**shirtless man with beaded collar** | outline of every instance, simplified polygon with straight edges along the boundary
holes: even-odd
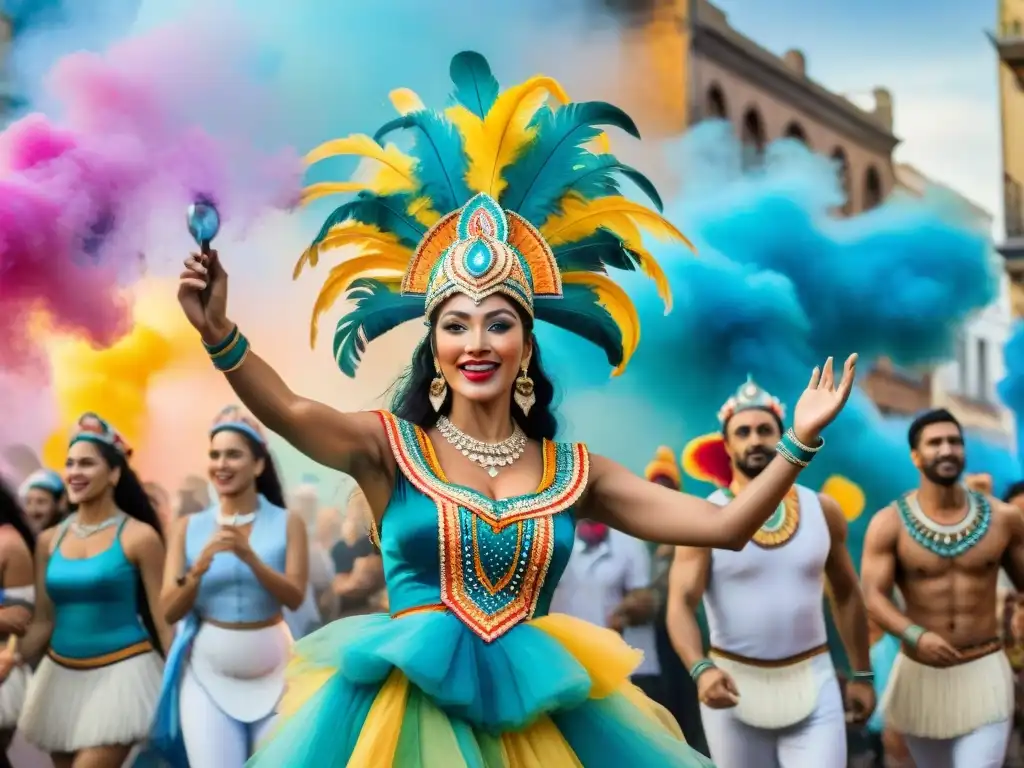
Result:
[[[961,426],[949,411],[935,410],[919,416],[908,429],[911,457],[920,474],[920,487],[874,515],[866,533],[861,571],[865,596],[871,617],[888,632],[903,639],[903,649],[893,669],[882,704],[887,727],[903,734],[915,763],[923,768],[1001,768],[1012,728],[1013,678],[998,636],[996,605],[998,572],[1003,566],[1018,589],[1024,586],[1024,512],[977,491],[969,490],[960,482],[966,460]],[[907,607],[902,613],[891,600],[897,586]]]

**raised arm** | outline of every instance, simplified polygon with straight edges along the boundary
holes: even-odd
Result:
[[[245,406],[269,429],[278,434],[314,461],[353,476],[366,491],[374,496],[378,488],[389,494],[393,466],[383,427],[376,415],[371,413],[342,413],[324,404],[296,395],[268,364],[250,349],[240,359],[234,360],[248,342],[243,335],[231,343],[237,327],[227,317],[227,275],[215,251],[207,255],[191,255],[185,262],[185,268],[180,277],[178,299],[189,321],[198,331],[219,368],[234,367],[224,371],[228,381]]]
[[[747,487],[724,507],[648,482],[612,461],[598,456],[592,458],[589,488],[582,502],[582,515],[605,523],[638,538],[668,544],[740,550],[774,511],[794,483],[805,462],[795,455],[786,459],[781,452]],[[831,357],[822,370],[815,368],[808,385],[794,410],[793,432],[800,443],[808,447],[820,445],[819,433],[838,415],[847,399],[854,383],[856,354],[847,360],[840,385],[835,388]]]

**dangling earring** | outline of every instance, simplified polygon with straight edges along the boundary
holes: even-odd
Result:
[[[522,365],[521,374],[515,381],[514,396],[514,400],[523,412],[527,416],[536,401],[534,389],[534,381],[527,375],[528,361]]]
[[[435,357],[434,363],[436,374],[430,383],[429,392],[429,400],[435,412],[439,412],[444,403],[448,391],[447,384],[441,373],[440,365]]]

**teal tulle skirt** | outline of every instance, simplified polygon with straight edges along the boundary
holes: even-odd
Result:
[[[641,657],[615,633],[564,615],[549,615],[518,626],[491,643],[484,642],[454,616],[433,605],[395,619],[383,614],[358,616],[335,622],[297,643],[288,674],[288,689],[280,707],[281,725],[248,763],[249,768],[542,768],[713,768],[713,763],[687,746],[674,719],[628,681]]]

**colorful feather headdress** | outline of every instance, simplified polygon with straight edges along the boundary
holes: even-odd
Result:
[[[451,105],[442,112],[427,109],[414,93],[402,88],[389,95],[400,116],[381,127],[374,136],[355,135],[325,143],[306,156],[309,164],[346,154],[374,162],[379,168],[363,181],[313,183],[304,191],[304,202],[339,193],[356,195],[332,212],[294,269],[295,278],[327,250],[352,245],[354,252],[331,270],[313,308],[310,342],[315,345],[320,316],[345,294],[355,305],[338,323],[333,344],[336,363],[345,374],[353,377],[366,345],[402,323],[427,315],[452,294],[463,293],[478,301],[497,292],[507,296],[533,317],[564,328],[602,347],[616,374],[623,370],[639,341],[639,317],[629,297],[607,274],[607,269],[641,270],[653,280],[669,312],[672,297],[665,274],[644,246],[641,231],[692,247],[686,237],[656,212],[621,195],[619,177],[630,179],[661,210],[661,201],[649,180],[611,155],[602,127],[617,127],[639,139],[635,123],[621,110],[604,102],[572,103],[556,80],[539,75],[502,92],[484,57],[466,51],[455,56],[449,70],[455,86]],[[382,140],[400,129],[410,131],[415,138],[408,154]]]
[[[733,475],[731,462],[725,448],[724,432],[719,431],[695,438],[686,445],[681,457],[681,463],[687,474],[699,480],[726,487],[731,484]],[[717,415],[722,431],[731,417],[740,412],[753,409],[765,410],[777,416],[781,422],[785,417],[785,407],[782,402],[764,389],[748,374],[747,379],[723,405]]]

